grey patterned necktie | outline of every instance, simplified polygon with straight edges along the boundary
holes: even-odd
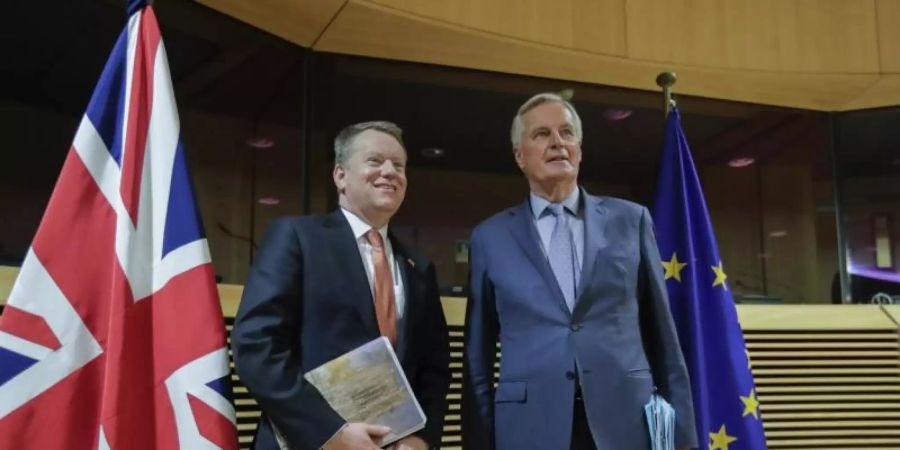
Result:
[[[562,205],[553,203],[545,209],[557,219],[548,246],[548,257],[550,265],[570,311],[573,310],[575,299],[575,283],[574,246],[572,233],[568,223],[568,218]]]

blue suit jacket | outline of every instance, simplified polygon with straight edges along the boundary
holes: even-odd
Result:
[[[694,447],[697,443],[688,375],[669,309],[652,222],[646,207],[615,198],[590,196],[583,192],[585,227],[584,262],[574,310],[570,313],[541,246],[528,202],[495,215],[478,226],[471,235],[470,299],[467,306],[463,437],[465,450],[568,450],[571,439],[575,386],[580,381],[589,427],[600,450],[649,449],[649,440],[643,409],[655,387],[676,408],[676,447]],[[494,387],[493,373],[498,340],[502,350],[498,386]]]
[[[349,225],[341,210],[325,215],[283,218],[272,223],[249,275],[231,336],[236,371],[263,411],[254,445],[255,450],[278,450],[269,421],[273,422],[285,436],[292,450],[316,450],[334,434],[344,422],[313,386],[303,380],[302,374],[379,336],[371,291],[357,244]],[[446,324],[441,307],[434,267],[430,262],[412,253],[395,238],[390,236],[396,259],[399,263],[406,293],[406,311],[397,352],[405,373],[427,417],[426,428],[417,434],[434,447],[439,445],[449,383],[449,348]]]

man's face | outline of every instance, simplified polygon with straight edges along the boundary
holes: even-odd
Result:
[[[388,219],[397,211],[404,199],[407,182],[405,172],[407,157],[405,150],[393,136],[376,130],[366,130],[356,136],[351,145],[351,157],[342,165],[336,165],[333,176],[336,186],[343,195],[350,209],[371,219],[380,218]]]
[[[580,139],[577,137],[572,114],[561,102],[546,102],[532,109],[522,116],[524,128],[519,145],[515,150],[516,162],[529,180],[540,184],[574,182],[577,178],[582,155]]]

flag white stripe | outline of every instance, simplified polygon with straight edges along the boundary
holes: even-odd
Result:
[[[40,361],[54,350],[42,345],[26,340],[19,337],[0,330],[0,347],[14,352],[32,359]]]
[[[148,198],[152,198],[152,219],[153,243],[152,252],[154,259],[162,259],[164,237],[172,179],[172,175],[179,135],[178,113],[176,108],[164,46],[160,39],[154,64],[154,82],[152,103],[153,107],[148,127],[147,151],[148,163],[153,169],[151,173],[145,173],[144,183],[150,182],[150,192],[146,192]]]
[[[73,147],[83,164],[94,180],[102,194],[117,215],[123,214],[125,210],[119,191],[120,181],[120,168],[112,157],[98,132],[86,114],[82,120],[74,138]]]
[[[101,426],[99,431],[99,435],[98,450],[111,450],[106,437],[104,428]]]

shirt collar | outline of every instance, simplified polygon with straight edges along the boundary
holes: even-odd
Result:
[[[578,216],[580,201],[580,189],[576,186],[568,196],[560,202],[569,212],[575,216]],[[537,195],[533,192],[530,192],[530,204],[533,215],[535,219],[539,219],[551,202]]]
[[[341,207],[341,210],[349,223],[354,235],[354,237],[357,241],[365,235],[369,230],[373,228],[353,213]],[[388,224],[378,230],[381,235],[383,240],[387,241]]]

